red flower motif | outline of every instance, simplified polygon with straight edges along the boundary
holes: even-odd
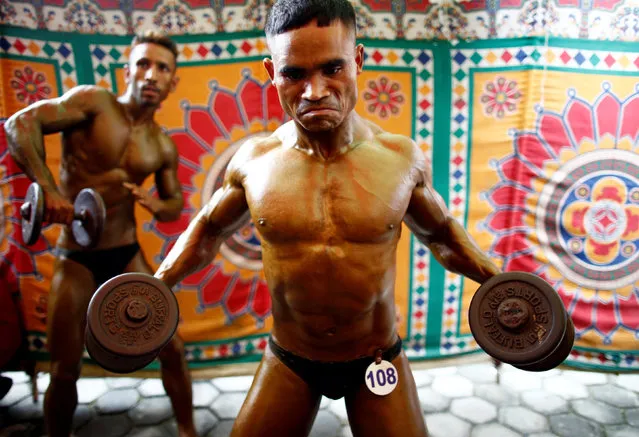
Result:
[[[40,72],[34,73],[30,66],[26,66],[23,71],[18,69],[14,70],[14,77],[10,81],[10,85],[15,91],[16,97],[19,101],[29,105],[35,102],[48,97],[51,93],[51,88],[46,82],[46,78],[44,74]]]
[[[372,114],[378,113],[381,118],[385,119],[389,117],[389,114],[398,115],[400,111],[400,107],[404,103],[405,99],[401,91],[399,83],[395,82],[389,82],[388,77],[382,76],[376,81],[372,80],[368,82],[368,88],[364,91],[363,96],[364,100],[368,103],[367,109]]]
[[[605,83],[603,93],[592,103],[579,99],[572,90],[562,114],[539,109],[536,131],[515,133],[513,153],[495,164],[501,181],[488,192],[486,198],[495,209],[486,222],[486,229],[496,236],[491,252],[504,260],[504,269],[534,272],[552,283],[558,291],[574,322],[578,338],[590,333],[600,336],[604,344],[610,344],[618,331],[637,337],[639,330],[639,167],[636,144],[639,137],[639,91],[622,101]]]
[[[492,115],[498,118],[503,118],[506,113],[511,113],[515,112],[518,103],[522,96],[515,81],[508,80],[500,76],[493,82],[489,82],[484,85],[485,93],[481,95],[480,100],[484,105],[484,113],[487,115]]]
[[[624,258],[631,258],[637,250],[634,241],[639,239],[639,190],[634,188],[629,192],[624,180],[614,174],[600,178],[592,187],[586,184],[578,185],[575,189],[575,195],[578,200],[568,206],[560,218],[562,225],[572,236],[568,242],[567,250],[574,254],[583,253],[590,263],[601,265],[608,265],[620,256]]]

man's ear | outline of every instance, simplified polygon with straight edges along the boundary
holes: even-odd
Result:
[[[274,79],[274,66],[273,62],[271,58],[264,58],[263,63],[263,64],[272,83],[273,83]]]
[[[357,67],[357,72],[358,76],[362,71],[363,69],[364,55],[364,48],[363,44],[358,44],[356,47],[356,59],[355,59]]]
[[[171,80],[169,92],[174,92],[180,80],[179,76],[176,75],[175,74]]]
[[[124,80],[127,85],[130,81],[131,74],[128,62],[127,64],[124,65]]]

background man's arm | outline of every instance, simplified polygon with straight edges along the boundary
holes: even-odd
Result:
[[[441,197],[432,186],[430,174],[425,167],[420,170],[422,180],[414,189],[404,221],[418,239],[430,249],[433,255],[442,266],[451,272],[463,275],[481,284],[501,271],[486,254],[480,249],[472,238],[455,218],[450,213]]]
[[[209,201],[190,223],[186,230],[182,233],[171,250],[154,275],[168,285],[172,287],[189,275],[200,270],[211,262],[218,252],[221,244],[236,231],[248,222],[250,218],[249,210],[244,190],[241,184],[239,172],[233,167],[233,160],[227,169],[223,186],[215,192]]]
[[[177,175],[177,171],[179,160],[177,149],[172,140],[166,134],[161,134],[159,139],[161,144],[163,160],[163,166],[155,173],[155,183],[159,197],[154,197],[147,191],[143,188],[133,183],[124,183],[124,186],[128,188],[139,203],[153,214],[156,219],[161,222],[173,221],[178,219],[183,208],[183,198],[181,186]]]
[[[57,188],[53,177],[46,165],[46,153],[44,147],[43,135],[59,132],[72,127],[87,120],[94,113],[96,106],[96,101],[100,99],[98,95],[108,92],[92,86],[79,86],[69,91],[62,96],[57,98],[39,101],[22,110],[17,112],[7,120],[4,126],[6,134],[10,153],[16,162],[31,180],[40,184],[45,192],[57,193]]]

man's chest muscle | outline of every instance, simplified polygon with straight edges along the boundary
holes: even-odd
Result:
[[[120,168],[128,172],[134,177],[144,177],[158,170],[162,164],[162,155],[159,141],[156,136],[150,134],[148,129],[131,127],[114,117],[103,117],[96,120],[92,135],[95,140],[91,142],[92,154],[98,159],[98,163],[108,168]]]
[[[335,237],[354,242],[374,242],[391,235],[393,230],[401,224],[413,187],[403,168],[385,171],[345,160],[337,163],[314,162],[310,164],[291,162],[277,165],[266,171],[262,171],[247,178],[245,186],[253,218],[263,237],[274,242],[295,239],[314,241],[331,239]]]
[[[161,146],[157,137],[149,134],[145,130],[137,131],[133,130],[128,140],[124,157],[124,166],[132,173],[144,177],[157,171],[162,165],[162,155]]]

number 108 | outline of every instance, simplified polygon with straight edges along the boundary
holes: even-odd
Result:
[[[373,389],[376,385],[375,384],[377,381],[377,385],[381,387],[385,386],[387,384],[395,384],[397,381],[394,368],[388,368],[385,373],[383,369],[379,369],[375,372],[372,370],[368,372],[366,378],[370,380],[371,386]]]

